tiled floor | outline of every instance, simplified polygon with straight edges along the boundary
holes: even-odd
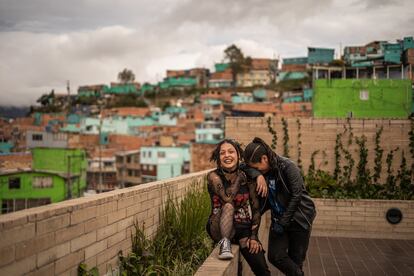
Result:
[[[399,240],[377,239],[349,238],[321,237],[312,237],[311,239],[304,270],[306,276],[317,276],[321,275],[330,276],[340,275],[344,276],[353,275],[363,276],[368,275],[378,276],[383,275],[407,275],[414,276],[414,240]],[[284,275],[271,265],[272,275]]]

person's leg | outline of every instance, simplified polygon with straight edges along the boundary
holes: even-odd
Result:
[[[302,269],[309,243],[310,235],[311,231],[305,229],[295,222],[293,222],[288,231],[289,237],[289,245],[288,254],[291,259]]]
[[[247,247],[247,242],[248,238],[244,238],[239,240],[240,250],[241,253],[255,275],[262,275],[269,276],[271,275],[264,255],[264,250],[262,250],[258,253],[254,254],[250,253],[248,248]]]
[[[229,203],[225,203],[222,208],[221,212],[220,221],[220,232],[222,237],[225,238],[231,239],[234,230],[233,226],[234,214],[234,207],[233,205]]]
[[[233,258],[234,256],[231,249],[231,243],[230,239],[231,239],[235,232],[233,225],[234,213],[234,206],[229,203],[225,203],[222,207],[219,225],[220,230],[220,234],[222,238],[219,242],[220,247],[219,250],[219,254],[218,258],[224,260]]]
[[[283,234],[276,234],[271,228],[269,232],[268,251],[268,259],[270,263],[271,263],[282,272],[287,275],[303,275],[303,274],[299,266],[290,258],[288,254],[289,242],[289,236],[286,230]]]

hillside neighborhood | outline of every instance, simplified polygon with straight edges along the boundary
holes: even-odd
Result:
[[[223,60],[217,62],[212,70],[205,68],[191,68],[180,70],[166,70],[164,79],[157,83],[137,83],[132,70],[126,68],[118,74],[118,81],[107,84],[86,83],[74,90],[68,82],[66,91],[49,91],[40,97],[27,116],[13,119],[0,117],[0,184],[0,198],[2,214],[70,199],[124,188],[212,168],[208,157],[213,146],[225,137],[225,117],[306,118],[406,119],[412,116],[414,109],[414,42],[413,37],[403,37],[394,42],[384,41],[373,41],[363,45],[344,47],[337,60],[334,48],[307,47],[305,56],[276,59],[245,56],[237,45],[231,45],[223,52]]]

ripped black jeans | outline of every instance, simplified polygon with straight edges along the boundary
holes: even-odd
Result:
[[[270,229],[269,235],[268,254],[268,261],[271,263],[286,275],[304,275],[302,269],[309,243],[310,235],[311,230],[307,230],[300,226],[297,222],[293,221],[289,226],[285,228],[283,234],[277,234]]]

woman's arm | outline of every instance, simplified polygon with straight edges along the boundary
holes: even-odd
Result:
[[[214,171],[211,171],[207,176],[207,181],[208,189],[211,193],[215,194],[220,197],[221,200],[227,203],[232,203],[233,197],[227,195],[223,184],[221,179],[218,174]]]
[[[268,187],[265,179],[261,173],[257,170],[251,167],[244,163],[243,163],[241,164],[240,165],[240,169],[244,171],[245,174],[247,175],[248,179],[256,180],[257,185],[256,188],[257,194],[263,197],[265,197],[266,196],[268,191]]]

